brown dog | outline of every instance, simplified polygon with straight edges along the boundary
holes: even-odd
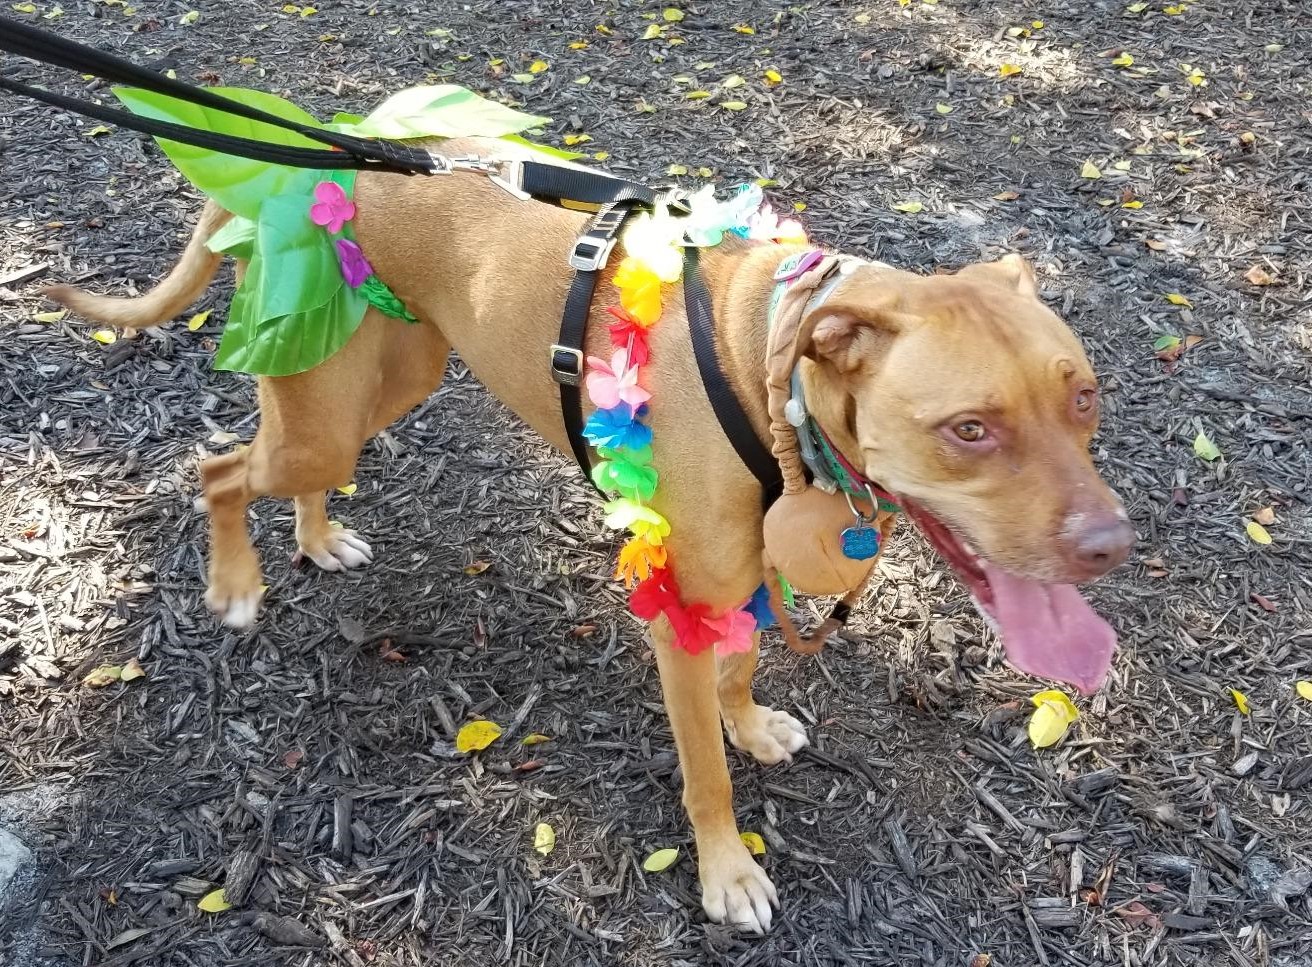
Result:
[[[1094,375],[1073,333],[1038,299],[1032,272],[1018,256],[923,278],[882,266],[866,265],[847,276],[823,303],[803,375],[810,410],[850,463],[893,492],[1002,630],[1012,661],[1028,671],[1096,687],[1104,675],[1114,637],[1069,585],[1096,578],[1123,561],[1135,536],[1120,504],[1096,473],[1086,449],[1099,417]],[[566,259],[587,215],[514,198],[476,174],[426,178],[362,172],[356,185],[356,237],[376,270],[423,324],[411,326],[371,311],[344,349],[310,372],[259,380],[261,426],[250,448],[205,460],[200,470],[212,528],[207,603],[229,624],[245,626],[255,619],[261,594],[260,567],[244,523],[247,505],[259,495],[294,498],[299,549],[330,571],[369,563],[369,545],[326,519],[324,491],[350,481],[362,444],[436,390],[452,348],[491,392],[557,448],[568,453],[557,388],[546,367],[571,275]],[[678,293],[667,295],[664,318],[651,332],[651,360],[642,373],[657,402],[650,413],[661,484],[654,507],[672,523],[671,552],[684,597],[718,610],[738,607],[762,581],[762,516],[759,485],[731,449],[704,394]],[[696,835],[705,908],[711,918],[763,932],[777,903],[775,889],[738,837],[722,735],[766,765],[784,760],[808,742],[802,726],[788,714],[755,704],[750,687],[758,651],[717,659],[710,649],[695,656],[672,648],[673,632],[663,617],[651,626],[662,684],[685,780],[684,801]],[[721,364],[763,440],[769,432],[763,369],[766,310],[779,260],[803,247],[729,241],[705,252],[701,264],[713,300]],[[111,299],[57,286],[49,295],[86,316],[128,329],[156,325],[180,313],[205,290],[220,261],[203,243],[229,216],[210,204],[180,262],[158,288],[139,300]],[[618,303],[608,275],[595,298],[586,351],[609,357],[603,307]],[[442,152],[506,157],[505,142],[443,142]]]

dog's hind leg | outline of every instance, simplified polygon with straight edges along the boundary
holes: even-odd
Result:
[[[430,324],[404,324],[371,311],[346,346],[316,368],[290,376],[261,378],[259,386],[261,425],[250,448],[205,460],[200,469],[211,525],[211,549],[207,603],[229,626],[246,627],[255,620],[261,595],[259,563],[246,526],[246,508],[260,496],[295,498],[297,514],[296,532],[301,552],[333,571],[369,562],[373,555],[368,545],[350,531],[331,526],[324,507],[324,491],[350,483],[362,445],[374,434],[433,392],[444,373],[448,343]]]
[[[444,375],[450,344],[435,326],[426,323],[408,324],[379,318],[376,323],[386,328],[387,333],[375,369],[381,376],[365,429],[365,440],[372,437],[423,401],[437,389]],[[296,534],[299,552],[325,570],[336,571],[360,567],[373,562],[373,552],[369,544],[354,531],[334,525],[327,517],[324,492],[318,491],[295,496]]]
[[[718,689],[720,713],[731,744],[736,748],[749,753],[760,763],[768,765],[791,760],[792,754],[809,744],[804,727],[797,719],[785,712],[756,704],[752,695],[751,681],[758,662],[760,637],[758,633],[749,652],[723,655],[718,658]]]

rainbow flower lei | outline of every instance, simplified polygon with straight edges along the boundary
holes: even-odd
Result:
[[[676,646],[694,655],[715,644],[720,653],[749,652],[754,632],[770,625],[769,590],[763,583],[745,604],[715,616],[704,603],[683,603],[665,544],[671,524],[651,506],[660,478],[651,461],[652,430],[646,422],[651,395],[641,382],[641,369],[651,360],[647,334],[662,316],[663,287],[681,279],[684,246],[710,247],[719,244],[728,232],[749,239],[779,242],[807,241],[801,225],[793,219],[779,219],[756,186],[742,185],[729,199],[718,201],[711,185],[692,196],[689,215],[676,217],[663,210],[633,216],[621,239],[626,255],[613,278],[621,303],[608,309],[614,320],[608,325],[613,353],[609,361],[588,356],[585,383],[590,400],[597,407],[582,431],[600,458],[591,472],[594,483],[612,498],[605,506],[605,525],[631,534],[620,551],[616,575],[631,589],[630,610],[645,621],[664,614],[674,629]]]

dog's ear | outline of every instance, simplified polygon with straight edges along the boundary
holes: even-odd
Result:
[[[827,303],[814,311],[814,320],[807,319],[808,325],[813,323],[807,355],[814,359],[828,362],[841,372],[852,372],[862,365],[874,363],[884,352],[898,334],[907,330],[917,321],[914,317],[893,308],[890,300],[873,303],[846,301]]]
[[[996,261],[970,265],[963,268],[959,274],[978,277],[986,277],[1015,291],[1025,298],[1038,298],[1037,280],[1031,265],[1019,254],[1011,253]]]

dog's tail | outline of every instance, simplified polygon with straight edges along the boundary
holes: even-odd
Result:
[[[205,246],[209,238],[232,217],[230,213],[209,200],[181,258],[168,275],[146,295],[135,298],[101,296],[90,293],[74,286],[63,284],[47,287],[42,294],[92,320],[122,329],[139,329],[157,326],[174,318],[202,295],[217,271],[223,256],[212,252]]]

